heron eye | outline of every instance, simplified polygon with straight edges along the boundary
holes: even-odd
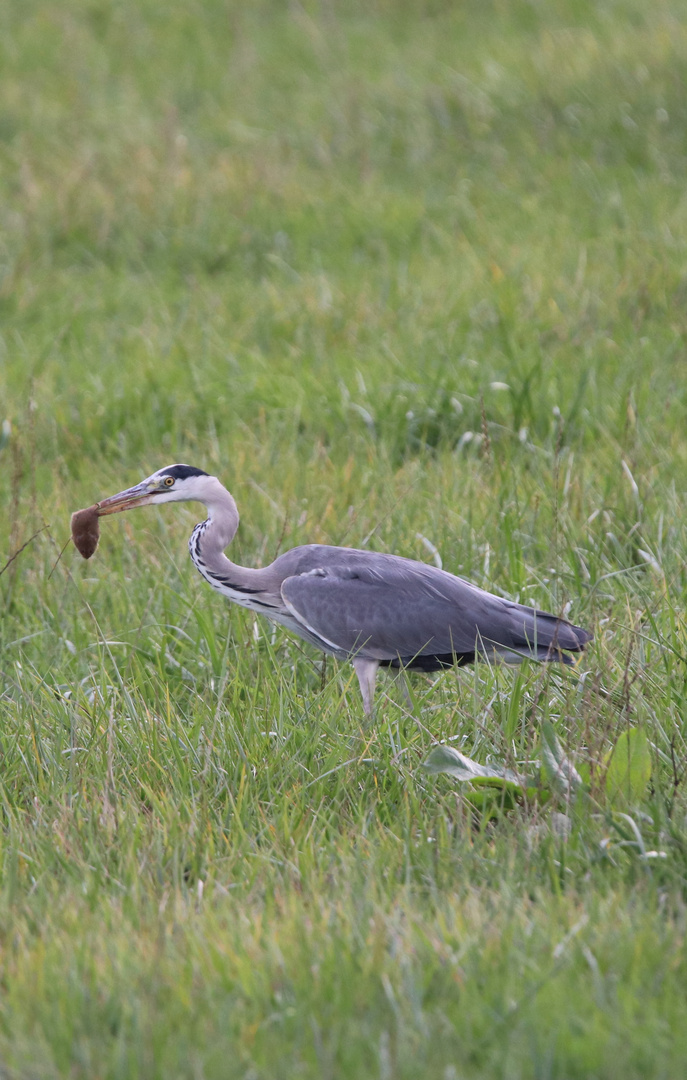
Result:
[[[164,485],[168,487],[170,487],[174,485],[175,481],[173,477],[172,476],[168,476],[164,478]]]

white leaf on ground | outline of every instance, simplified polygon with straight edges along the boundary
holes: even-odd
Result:
[[[437,773],[444,772],[461,781],[489,783],[497,782],[511,784],[524,789],[528,787],[528,779],[505,767],[499,766],[484,766],[464,755],[454,748],[443,745],[438,745],[433,748],[423,766],[430,773]]]

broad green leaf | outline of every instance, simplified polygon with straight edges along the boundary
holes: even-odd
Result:
[[[524,793],[533,786],[530,780],[505,767],[499,766],[484,766],[462,754],[454,748],[443,745],[435,746],[423,766],[427,771],[434,774],[444,772],[463,782],[470,782],[474,784],[513,788]]]
[[[553,788],[564,795],[570,795],[582,785],[583,780],[566,754],[557,736],[553,725],[549,722],[543,722],[541,729],[541,760],[545,775]]]
[[[466,800],[473,808],[491,816],[510,811],[516,807],[526,791],[514,786],[509,787],[505,784],[490,786],[486,786],[486,780],[482,786],[465,788],[463,793]]]
[[[623,732],[619,737],[611,753],[605,780],[607,797],[611,803],[622,802],[632,803],[640,800],[651,777],[651,759],[648,739],[644,731],[634,728]]]

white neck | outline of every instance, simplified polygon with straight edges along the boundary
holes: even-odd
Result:
[[[269,568],[259,569],[247,568],[234,563],[224,554],[224,549],[234,540],[239,524],[239,516],[234,497],[213,477],[214,483],[203,499],[208,511],[207,519],[195,527],[189,542],[190,555],[199,572],[220,592],[234,586],[236,590],[264,591],[268,586]]]

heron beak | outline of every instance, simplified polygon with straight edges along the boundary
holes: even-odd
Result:
[[[148,480],[99,502],[97,511],[98,517],[128,510],[134,507],[150,504],[157,491],[151,490]]]

